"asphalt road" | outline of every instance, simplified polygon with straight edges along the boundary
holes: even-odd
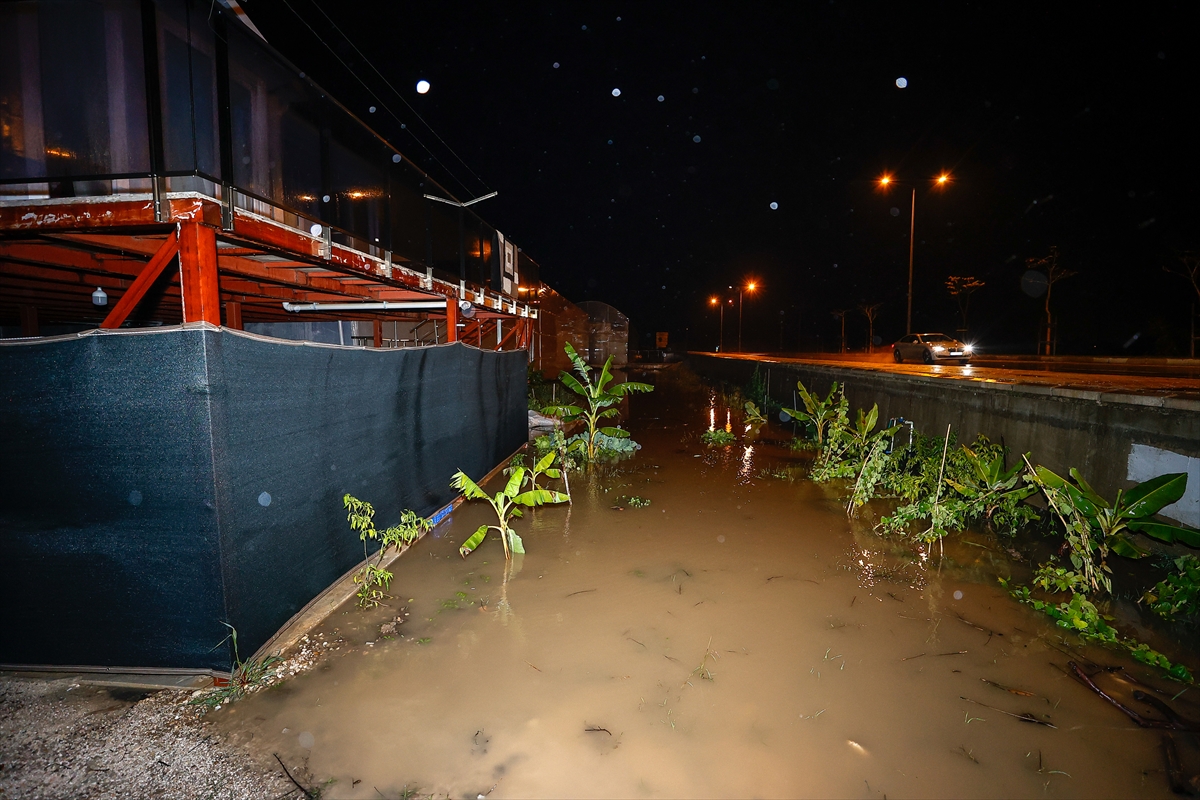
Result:
[[[886,348],[881,354],[825,354],[725,353],[725,357],[769,362],[818,364],[901,374],[932,376],[946,379],[1063,388],[1086,391],[1161,397],[1174,397],[1200,401],[1200,360],[1174,359],[1097,359],[1068,357],[977,356],[970,365],[962,366],[943,364],[928,365],[910,363],[896,364]]]

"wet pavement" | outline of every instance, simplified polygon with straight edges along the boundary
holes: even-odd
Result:
[[[325,798],[464,797],[1160,797],[1168,795],[1159,732],[1142,730],[1067,674],[1067,662],[1123,668],[1096,678],[1121,698],[1130,695],[1129,675],[1173,696],[1182,689],[1121,654],[1089,647],[1006,595],[995,576],[1028,577],[1028,567],[1011,561],[1007,543],[970,533],[931,553],[876,535],[871,528],[884,503],[848,521],[836,489],[761,475],[803,466],[806,457],[783,448],[789,430],[747,431],[716,394],[663,372],[657,393],[633,398],[632,432],[645,449],[615,467],[572,477],[573,505],[542,508],[515,523],[529,553],[507,565],[494,537],[464,560],[456,549],[491,513],[483,503],[467,503],[395,564],[390,605],[365,612],[348,603],[318,630],[345,643],[319,667],[209,716],[266,767],[276,753],[326,784]],[[728,447],[706,447],[698,438],[709,425],[729,426],[739,440]],[[1190,775],[1200,768],[1195,740],[1178,736],[1178,748]],[[1187,692],[1173,703],[1187,716],[1200,717]],[[379,627],[400,617],[395,635],[381,636]],[[633,507],[631,495],[650,500],[648,508]]]
[[[743,353],[701,354],[714,357],[751,360],[765,364],[779,363],[812,364],[989,384],[999,384],[1150,397],[1175,398],[1187,401],[1200,401],[1200,361],[1184,359],[1072,359],[1064,356],[1047,359],[980,355],[970,365],[894,363],[890,351],[872,354],[798,354],[788,355]]]

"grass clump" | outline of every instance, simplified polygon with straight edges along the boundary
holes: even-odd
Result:
[[[726,446],[733,443],[737,437],[731,432],[719,428],[705,431],[700,437],[702,442],[711,446]]]

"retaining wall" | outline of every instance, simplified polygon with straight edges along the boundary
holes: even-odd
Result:
[[[1029,451],[1032,460],[1062,474],[1075,466],[1101,494],[1111,496],[1116,490],[1167,472],[1187,472],[1189,477],[1185,498],[1163,511],[1163,516],[1194,526],[1200,526],[1200,404],[1193,400],[940,378],[934,376],[898,374],[850,367],[729,358],[692,353],[688,362],[704,377],[745,385],[757,366],[765,377],[769,369],[771,397],[791,407],[797,380],[824,396],[833,382],[843,383],[852,408],[879,406],[881,423],[894,416],[912,420],[917,430],[928,435],[944,435],[949,424],[960,442],[967,443],[981,433],[1010,448],[1012,458]]]

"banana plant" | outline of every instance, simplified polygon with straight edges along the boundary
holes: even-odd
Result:
[[[1109,550],[1124,557],[1141,558],[1150,552],[1129,535],[1138,532],[1167,543],[1178,543],[1200,548],[1200,531],[1154,521],[1149,518],[1166,506],[1178,501],[1186,491],[1187,473],[1165,474],[1139,484],[1128,490],[1119,490],[1111,503],[1099,495],[1074,467],[1070,469],[1070,479],[1066,479],[1040,465],[1029,470],[1029,480],[1044,493],[1052,509],[1064,524],[1072,551],[1071,560],[1076,569],[1082,569],[1091,587],[1111,590],[1111,580],[1100,572],[1111,572],[1103,561]]]
[[[829,394],[823,399],[815,393],[808,390],[799,380],[797,384],[799,396],[805,408],[804,411],[786,408],[782,410],[795,420],[811,422],[815,430],[818,448],[824,449],[827,439],[827,433],[834,422],[840,418],[845,419],[848,411],[848,402],[843,393],[839,392],[838,382],[832,384]]]
[[[959,482],[948,477],[944,481],[967,501],[969,515],[974,516],[982,515],[989,525],[994,514],[1001,508],[1015,508],[1017,503],[1036,492],[1036,486],[1023,485],[1023,465],[1019,462],[1009,469],[1004,469],[1004,454],[1002,449],[989,460],[964,444],[962,448],[969,467]]]
[[[524,516],[521,507],[533,507],[551,503],[568,502],[568,496],[555,491],[542,488],[533,488],[522,492],[528,470],[524,467],[517,467],[512,472],[503,490],[491,497],[459,469],[454,475],[450,484],[469,500],[483,499],[490,504],[497,516],[498,525],[481,525],[459,548],[460,555],[465,558],[483,542],[489,530],[500,532],[506,559],[511,559],[513,554],[524,554],[523,542],[510,525],[510,520]]]
[[[553,467],[554,460],[558,454],[556,451],[551,451],[542,458],[534,463],[528,472],[529,485],[532,490],[538,490],[542,488],[538,486],[537,480],[540,475],[550,479],[560,479],[562,476],[562,471],[558,468]],[[569,488],[565,494],[566,499],[569,501]]]
[[[747,400],[745,404],[744,409],[744,415],[743,420],[746,424],[753,425],[765,423],[766,419],[756,404],[752,401]]]
[[[567,372],[560,373],[560,379],[565,386],[581,398],[582,405],[570,404],[550,406],[543,409],[545,415],[560,417],[565,424],[583,419],[587,427],[585,447],[581,448],[581,453],[589,464],[595,462],[597,455],[597,433],[615,438],[629,438],[629,433],[622,428],[613,426],[601,427],[601,419],[619,417],[621,411],[613,407],[631,392],[652,392],[654,387],[644,383],[627,382],[609,386],[614,378],[611,372],[613,357],[609,357],[599,372],[585,362],[570,343],[565,343],[564,350],[572,363],[579,379]]]
[[[847,507],[847,514],[852,515],[854,510],[865,504],[874,494],[874,490],[880,479],[885,465],[887,446],[899,427],[899,424],[876,431],[874,430],[878,422],[878,407],[876,403],[868,413],[859,408],[855,425],[846,428],[843,436],[847,449],[857,454],[858,465],[855,471],[855,483]]]

